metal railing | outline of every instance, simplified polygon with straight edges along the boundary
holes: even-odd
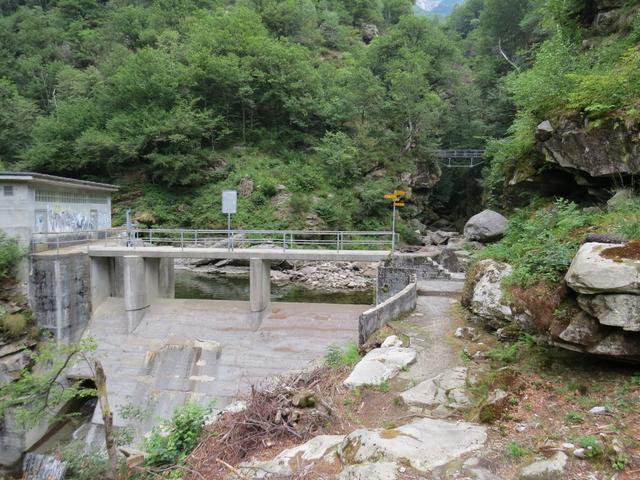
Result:
[[[452,158],[484,158],[484,150],[478,149],[449,149],[447,150],[437,150],[435,155],[439,158],[447,159]]]
[[[302,249],[320,249],[336,251],[355,250],[393,250],[399,236],[389,231],[317,231],[295,230],[215,230],[193,229],[131,229],[122,228],[106,230],[73,232],[55,232],[33,233],[31,245],[31,252],[36,253],[52,250],[59,252],[63,248],[80,245],[128,246],[134,250],[155,246],[169,246],[182,249],[189,248],[223,248],[231,251],[242,248],[276,248],[285,250]]]

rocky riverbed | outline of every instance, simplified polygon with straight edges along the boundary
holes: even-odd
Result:
[[[373,263],[339,262],[313,262],[292,264],[287,262],[272,265],[271,278],[272,282],[279,285],[293,284],[310,289],[332,292],[339,292],[347,290],[358,291],[366,291],[372,289],[375,281],[377,264]],[[231,277],[249,277],[249,268],[247,264],[222,261],[214,263],[206,263],[202,261],[176,260],[176,268],[204,274],[217,275]]]

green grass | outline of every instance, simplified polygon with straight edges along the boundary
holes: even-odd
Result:
[[[357,345],[355,343],[351,343],[342,348],[336,345],[329,346],[325,355],[325,363],[331,367],[354,366],[361,358]]]
[[[527,456],[530,452],[530,450],[515,441],[511,441],[507,443],[506,448],[507,452],[511,457],[516,458],[521,458]]]
[[[572,411],[565,413],[565,422],[569,424],[579,424],[583,423],[585,418],[583,414],[579,412]]]
[[[595,458],[600,456],[603,454],[604,450],[602,442],[594,435],[586,435],[575,438],[575,443],[580,447],[585,449],[585,454],[587,458]]]

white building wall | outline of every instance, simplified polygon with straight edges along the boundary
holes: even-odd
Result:
[[[22,183],[0,182],[0,229],[10,236],[17,237],[25,244],[29,243],[34,222],[33,193],[28,184]],[[10,191],[13,195],[8,195]]]

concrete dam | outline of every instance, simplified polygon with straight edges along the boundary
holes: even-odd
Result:
[[[416,278],[442,278],[447,273],[428,256],[393,254],[385,250],[340,250],[264,248],[215,248],[135,245],[91,244],[32,253],[29,270],[29,297],[40,327],[49,330],[59,343],[71,343],[83,338],[93,338],[98,348],[91,354],[101,361],[106,371],[108,392],[116,427],[132,426],[137,441],[161,418],[169,418],[177,406],[191,401],[223,408],[252,386],[278,375],[302,369],[322,359],[329,346],[358,342],[392,318],[414,308],[416,299]],[[375,308],[370,305],[275,303],[270,302],[270,263],[283,260],[294,261],[332,261],[379,262]],[[176,258],[220,259],[233,258],[248,260],[250,267],[250,301],[174,299],[175,281],[174,262]],[[16,431],[5,433],[0,442],[5,457],[17,458],[36,441],[38,435]],[[82,428],[81,439],[102,442],[102,413],[97,406],[90,423]],[[71,381],[92,378],[87,365],[79,364],[66,374]],[[121,413],[132,406],[144,413],[132,420]],[[413,280],[413,289],[406,287]]]

